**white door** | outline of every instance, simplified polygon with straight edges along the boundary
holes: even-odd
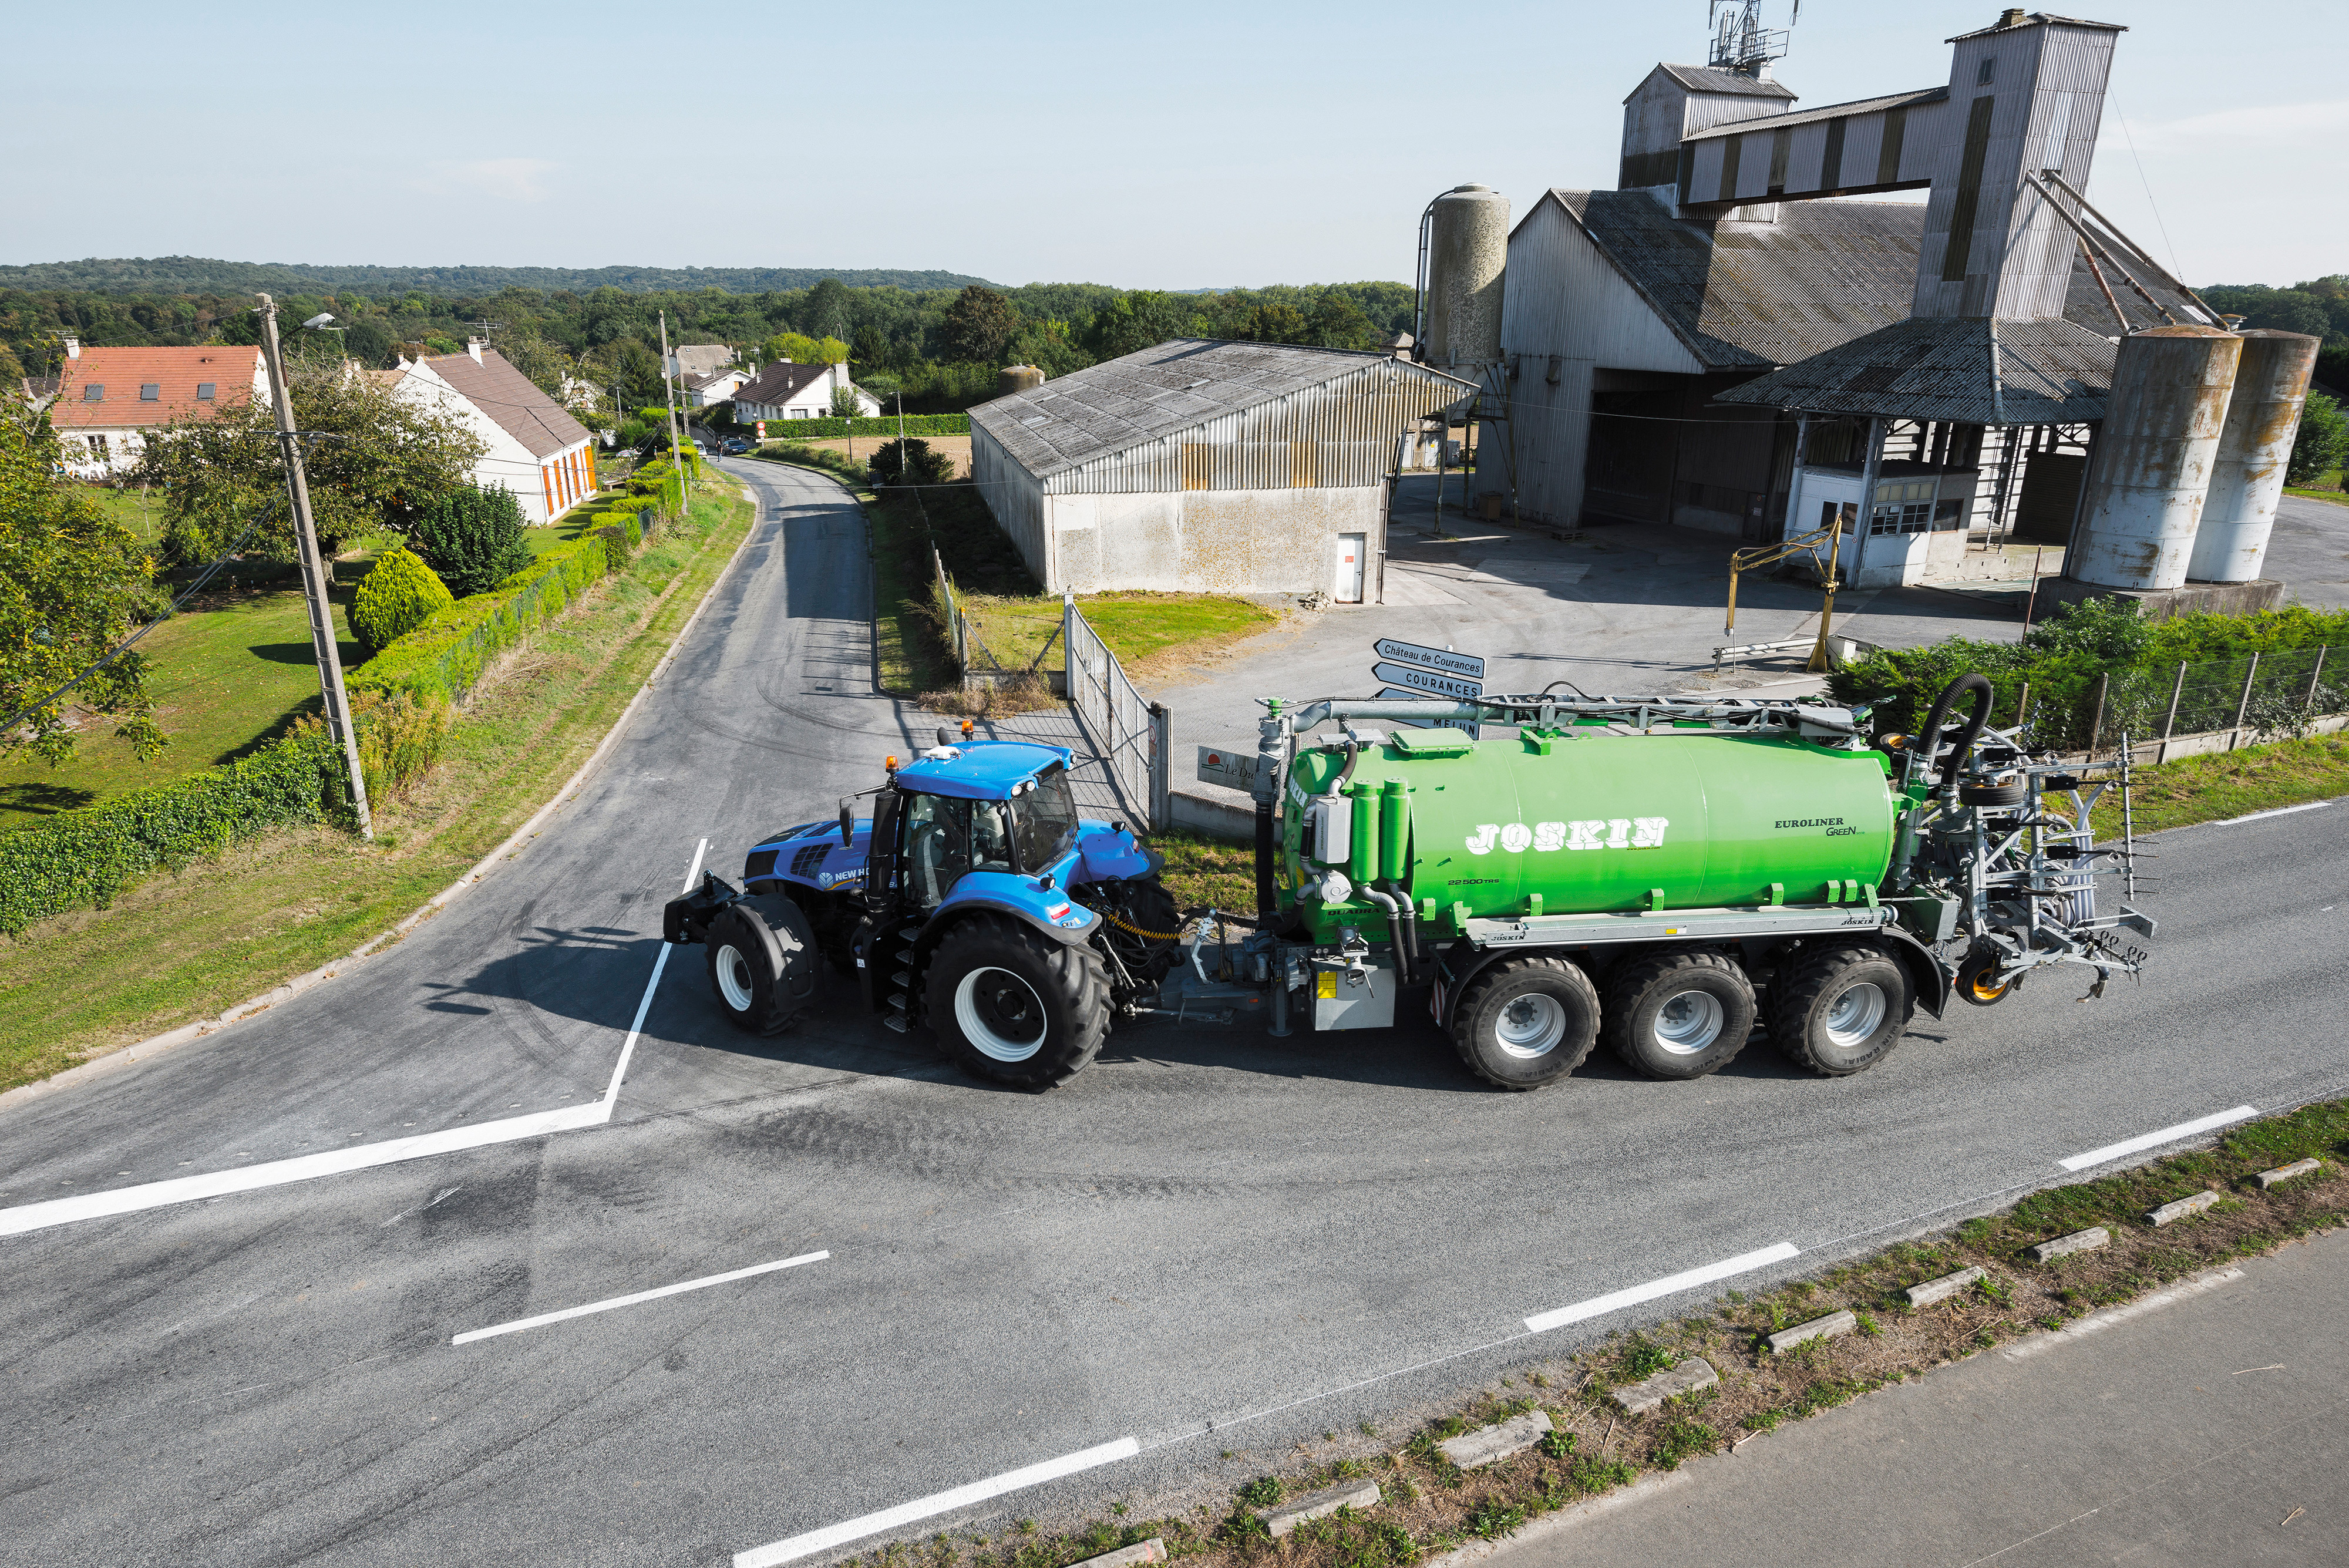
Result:
[[[1365,559],[1366,534],[1355,533],[1338,535],[1339,551],[1334,597],[1339,603],[1362,603],[1365,575]]]

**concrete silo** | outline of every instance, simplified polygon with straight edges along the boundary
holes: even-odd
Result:
[[[1499,359],[1504,268],[1506,257],[1510,209],[1507,198],[1485,186],[1473,183],[1459,186],[1433,202],[1428,215],[1423,362],[1442,368],[1488,365]]]
[[[1002,369],[999,374],[998,397],[1004,397],[1036,389],[1044,383],[1046,377],[1040,369],[1031,365],[1019,364]]]
[[[2315,336],[2257,329],[2242,333],[2243,346],[2188,571],[2189,580],[2230,583],[2258,580],[2320,344]]]
[[[2184,584],[2244,340],[2213,327],[2166,326],[2132,334],[2120,341],[2106,415],[2102,424],[2064,575],[2076,581],[2108,588],[2164,591]]]

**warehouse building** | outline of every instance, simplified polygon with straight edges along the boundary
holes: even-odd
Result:
[[[972,473],[994,516],[1048,592],[1133,589],[1328,595],[1337,602],[1378,602],[1392,482],[1404,439],[1475,392],[1472,382],[1388,355],[1270,344],[1177,339],[1001,398],[971,410]]]

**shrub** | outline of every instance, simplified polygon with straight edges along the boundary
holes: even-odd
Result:
[[[453,601],[452,594],[423,559],[402,546],[383,554],[358,586],[349,620],[362,646],[371,654],[382,650]]]
[[[2292,451],[2287,463],[2287,483],[2310,487],[2349,457],[2349,418],[2335,400],[2320,392],[2311,392],[2306,399]]]
[[[352,691],[350,705],[362,774],[371,804],[400,794],[427,774],[439,758],[452,722],[453,711],[447,699],[436,693],[420,697],[405,691],[388,693],[375,689]],[[331,753],[333,744],[322,717],[313,714],[297,719],[292,733],[312,740]]]
[[[943,485],[953,481],[953,461],[945,454],[932,450],[926,441],[909,437],[905,440],[885,442],[871,459],[867,469],[875,486],[902,484]]]
[[[421,508],[409,529],[410,543],[459,598],[482,593],[527,565],[530,556],[520,503],[502,486],[485,491],[469,485],[437,498]]]
[[[16,935],[38,919],[80,906],[107,907],[120,890],[159,867],[177,867],[278,828],[317,823],[347,807],[340,757],[320,733],[288,735],[233,763],[50,817],[38,826],[0,835],[0,931]]]
[[[898,417],[893,414],[849,419],[836,417],[764,421],[768,441],[802,441],[871,435],[893,438],[900,434]],[[908,436],[968,435],[969,421],[968,414],[949,414],[905,415],[903,433]]]
[[[579,593],[611,568],[612,555],[607,539],[593,535],[547,552],[491,592],[455,601],[350,674],[350,686],[388,693],[405,690],[420,699],[461,700],[497,653],[519,642],[532,629],[552,619]]]

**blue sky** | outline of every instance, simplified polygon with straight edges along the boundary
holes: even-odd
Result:
[[[1495,185],[1522,212],[1545,186],[1613,186],[1622,99],[1658,59],[1702,62],[1707,36],[1700,0],[1667,5],[1494,5],[1468,7],[1197,4],[1183,8],[1030,4],[711,8],[415,4],[396,7],[112,5],[104,17],[55,4],[16,16],[0,262],[182,253],[255,261],[403,264],[885,266],[951,269],[1009,283],[1076,280],[1157,288],[1411,276],[1417,215],[1431,194],[1467,180]],[[2340,180],[2349,127],[2336,5],[2098,0],[2091,15],[2132,27],[2119,43],[2092,197],[2194,282],[2288,282],[2349,268],[2349,205]],[[1993,22],[1996,5],[1809,0],[1778,73],[1809,107],[1946,80],[1949,36]]]

